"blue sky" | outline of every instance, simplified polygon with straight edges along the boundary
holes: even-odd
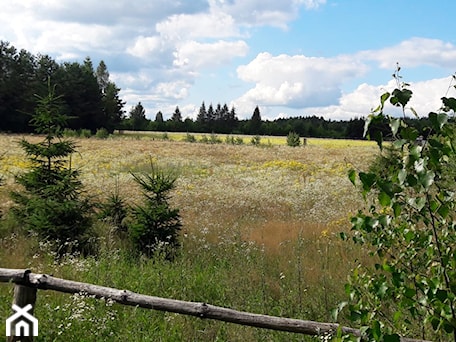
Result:
[[[404,80],[410,83],[414,94],[411,104],[421,116],[439,108],[439,100],[447,91],[456,68],[456,44],[453,27],[456,4],[453,0],[260,0],[184,0],[180,1],[158,0],[81,0],[77,2],[69,0],[49,0],[37,2],[33,0],[3,0],[0,15],[0,39],[34,53],[48,54],[60,61],[82,61],[89,55],[96,66],[101,59],[107,64],[111,79],[122,89],[121,96],[127,102],[126,111],[140,101],[146,109],[147,116],[153,119],[160,110],[167,119],[178,105],[184,117],[195,117],[201,103],[224,103],[235,107],[239,118],[249,118],[258,104],[263,120],[283,117],[316,115],[335,120],[366,116],[377,105],[380,92],[395,88],[391,76],[398,62],[401,66]]]

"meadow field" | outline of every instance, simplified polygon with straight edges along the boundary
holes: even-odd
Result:
[[[350,168],[365,169],[379,151],[374,143],[363,141],[307,139],[307,145],[295,148],[286,146],[286,137],[262,137],[260,146],[252,146],[245,136],[243,145],[190,143],[185,141],[185,134],[170,134],[163,140],[159,135],[116,135],[107,139],[75,138],[78,152],[72,156],[71,165],[80,170],[85,191],[95,203],[104,201],[116,191],[130,204],[141,202],[141,194],[130,173],[148,172],[151,162],[178,175],[171,201],[172,206],[179,208],[182,217],[181,252],[173,262],[157,259],[133,259],[125,250],[107,222],[97,222],[100,252],[96,257],[67,256],[57,263],[46,245],[22,234],[21,229],[6,214],[12,204],[7,193],[15,186],[14,175],[25,170],[29,164],[17,142],[23,137],[15,135],[0,135],[0,173],[4,181],[0,191],[0,209],[4,214],[0,227],[0,268],[29,268],[36,273],[47,273],[55,276],[157,296],[208,303],[244,311],[302,319],[331,322],[330,310],[345,298],[344,285],[355,260],[366,258],[361,249],[339,239],[339,233],[350,228],[349,219],[363,204],[362,197],[349,181],[347,173]],[[308,338],[300,335],[253,328],[174,314],[128,307],[79,295],[73,296],[39,290],[35,315],[40,320],[40,336],[37,341],[299,341]],[[11,314],[12,285],[0,284],[0,317],[5,318]],[[40,136],[25,136],[29,141],[40,141]]]

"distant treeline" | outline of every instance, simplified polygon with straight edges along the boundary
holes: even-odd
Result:
[[[169,119],[165,120],[162,112],[155,113],[155,119],[148,119],[144,108],[140,102],[126,114],[124,109],[125,103],[119,96],[120,89],[109,78],[107,67],[102,60],[95,69],[89,56],[82,64],[75,62],[58,63],[48,55],[34,55],[24,50],[18,50],[7,42],[0,41],[0,132],[11,132],[16,133],[33,132],[34,128],[30,123],[30,114],[34,112],[37,102],[37,95],[42,96],[46,95],[49,80],[56,88],[56,93],[61,96],[61,111],[69,117],[68,128],[75,130],[89,130],[95,133],[97,129],[104,128],[111,132],[115,129],[203,133],[216,133],[284,136],[292,131],[304,137],[348,138],[363,139],[364,119],[356,118],[346,121],[334,121],[315,116],[286,118],[270,121],[262,120],[259,108],[254,108],[251,117],[245,120],[239,120],[235,108],[219,104],[215,105],[202,103],[196,119],[183,119],[178,106]],[[427,119],[410,119],[410,123],[421,131],[427,124]]]
[[[102,60],[95,71],[89,56],[82,64],[74,62],[67,62],[59,64],[48,55],[34,55],[24,50],[19,51],[7,42],[0,41],[0,131],[7,132],[31,132],[35,129],[30,124],[31,115],[34,111],[37,104],[37,96],[46,96],[48,89],[48,80],[55,86],[56,93],[60,96],[60,110],[69,117],[68,124],[70,129],[88,129],[94,132],[100,127],[112,131],[119,126],[124,118],[123,102],[119,96],[120,89],[110,80],[106,65]]]
[[[156,114],[155,120],[147,119],[143,106],[139,102],[130,112],[129,117],[122,121],[121,129],[132,130],[175,132],[210,133],[260,135],[286,136],[291,132],[297,133],[302,137],[335,138],[363,139],[365,122],[364,118],[355,118],[348,120],[334,121],[315,116],[284,118],[271,121],[267,120],[263,121],[258,106],[254,110],[250,119],[244,120],[238,120],[234,106],[230,110],[227,105],[216,104],[215,110],[211,103],[207,108],[203,101],[195,121],[189,118],[183,120],[178,106],[169,120],[164,120],[161,111]],[[411,126],[416,128],[423,136],[425,128],[430,126],[427,118],[414,119],[410,118],[404,120]],[[370,125],[372,129],[383,132],[383,136],[387,139],[389,130],[386,120],[383,124]]]

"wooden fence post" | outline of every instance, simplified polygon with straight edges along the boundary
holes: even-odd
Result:
[[[13,304],[17,305],[18,307],[23,308],[29,304],[32,306],[32,309],[27,312],[32,315],[34,311],[35,306],[37,293],[37,289],[32,287],[22,286],[24,285],[15,284],[14,289],[14,293]],[[33,329],[29,326],[29,337],[13,336],[8,336],[7,342],[13,342],[18,341],[25,342],[29,342],[33,341]],[[14,323],[20,320],[21,316],[20,315],[19,319],[11,322],[11,329],[12,335],[14,335],[15,330],[14,329],[15,324]],[[29,322],[31,326],[33,323],[34,322]]]

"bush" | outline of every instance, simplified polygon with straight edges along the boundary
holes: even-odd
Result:
[[[79,133],[79,137],[84,138],[90,138],[92,136],[92,132],[88,129],[81,129]]]
[[[127,228],[125,220],[128,214],[127,207],[123,198],[119,194],[117,187],[116,192],[110,195],[106,202],[101,204],[101,210],[99,214],[99,218],[107,222],[111,225],[113,229],[116,234],[120,235],[126,232]]]
[[[95,136],[97,137],[95,138],[102,139],[107,139],[109,137],[109,133],[107,129],[103,128],[101,128],[97,130]]]
[[[218,137],[215,133],[211,133],[209,141],[209,143],[213,144],[217,144],[222,143],[222,140],[219,138]]]
[[[66,127],[63,131],[63,137],[71,138],[72,137],[79,137],[79,133],[77,131],[67,128]]]
[[[184,141],[193,143],[196,142],[196,137],[194,135],[187,133],[185,139],[184,137]]]
[[[289,132],[287,136],[287,145],[291,147],[296,147],[300,146],[300,138],[299,134],[298,134],[294,132]]]
[[[157,169],[154,165],[151,165],[151,173],[142,175],[132,174],[136,182],[141,186],[145,199],[145,203],[135,206],[132,211],[133,219],[128,228],[130,236],[134,245],[138,252],[150,257],[157,252],[164,252],[167,259],[172,259],[176,251],[179,246],[178,235],[182,225],[180,217],[179,209],[171,209],[168,202],[169,196],[169,192],[174,188],[177,177],[168,172]]]
[[[244,143],[242,138],[240,137],[228,136],[227,134],[225,141],[226,144],[238,145],[242,145]]]
[[[383,142],[383,131],[366,130],[377,142],[383,156],[366,172],[351,170],[349,176],[352,183],[360,185],[368,210],[360,211],[351,219],[352,227],[351,240],[363,246],[370,255],[375,256],[375,267],[369,268],[360,264],[355,269],[346,290],[350,297],[348,307],[352,320],[362,325],[367,339],[376,341],[399,340],[398,332],[434,340],[453,340],[456,336],[456,227],[454,179],[449,183],[446,174],[456,161],[456,147],[454,143],[454,124],[448,124],[449,112],[456,113],[456,98],[442,98],[443,105],[438,113],[429,113],[430,126],[423,141],[418,141],[419,131],[407,125],[406,120],[385,114],[384,109],[387,102],[402,109],[405,118],[405,109],[413,93],[400,81],[399,67],[394,75],[398,85],[391,93],[387,92],[381,96],[379,105],[367,119],[366,128],[385,121],[390,125],[388,135],[394,139],[386,151]]]
[[[255,135],[257,136],[252,137],[250,143],[251,141],[251,144],[255,146],[259,146],[261,142],[261,137],[259,135]]]

